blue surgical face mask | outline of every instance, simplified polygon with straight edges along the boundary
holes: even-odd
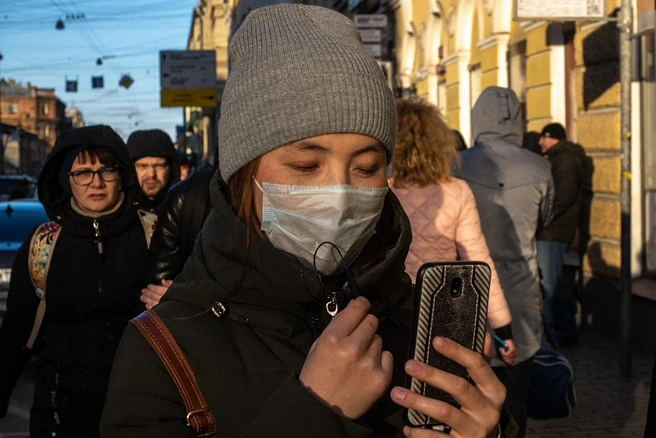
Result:
[[[388,188],[364,188],[347,185],[325,186],[294,186],[265,183],[261,186],[256,182],[263,194],[262,217],[261,228],[274,246],[299,258],[325,275],[335,274],[339,266],[348,266],[359,254],[367,242],[375,232],[375,228],[382,211]]]

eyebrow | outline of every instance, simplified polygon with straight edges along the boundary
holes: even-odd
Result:
[[[165,158],[157,158],[159,157],[155,158],[149,159],[149,161],[141,162],[135,162],[136,165],[145,164],[143,165],[158,164],[168,164],[168,160]],[[153,160],[155,160],[154,164],[153,161]]]
[[[329,149],[321,145],[316,143],[309,139],[303,139],[286,145],[289,147],[301,152],[308,151],[328,152]],[[359,155],[372,152],[385,152],[384,147],[377,141],[372,139],[372,144],[362,147],[354,151],[353,155]]]

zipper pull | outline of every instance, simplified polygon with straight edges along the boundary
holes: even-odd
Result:
[[[96,218],[93,222],[93,227],[95,231],[95,240],[97,244],[99,254],[102,255],[103,253],[102,236],[99,229],[99,224]]]
[[[334,319],[335,316],[338,312],[339,308],[336,297],[338,297],[337,296],[336,292],[331,292],[325,307],[328,314]]]

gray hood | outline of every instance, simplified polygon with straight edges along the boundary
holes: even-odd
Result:
[[[513,90],[494,86],[486,88],[477,101],[472,111],[472,127],[475,141],[473,147],[460,152],[460,165],[453,169],[454,176],[491,188],[512,188],[528,184],[540,184],[545,179],[541,172],[535,173],[535,169],[545,168],[549,173],[549,165],[543,157],[521,148],[524,130],[520,104]]]
[[[482,142],[487,144],[490,140],[502,139],[519,147],[522,145],[523,125],[521,106],[519,101],[514,92],[510,89],[493,86],[485,89],[478,99],[472,111],[472,131],[474,143]]]

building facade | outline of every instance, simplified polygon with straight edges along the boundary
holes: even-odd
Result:
[[[212,162],[216,154],[216,147],[218,135],[218,119],[221,97],[228,75],[228,46],[234,12],[237,0],[199,0],[192,13],[192,19],[187,44],[187,50],[214,50],[216,58],[216,75],[217,103],[215,107],[186,107],[184,111],[185,129],[185,138],[179,141],[187,151]]]
[[[24,86],[12,79],[6,80],[0,80],[0,107],[1,113],[0,122],[5,124],[14,126],[44,140],[52,147],[55,143],[57,136],[64,130],[65,112],[65,104],[56,97],[54,89],[38,88],[28,83]]]
[[[606,0],[606,20],[558,22],[515,20],[514,0],[400,0],[394,4],[392,15],[395,20],[395,75],[400,94],[415,94],[437,105],[450,126],[462,133],[467,142],[471,144],[471,109],[482,90],[493,85],[512,88],[524,105],[527,131],[540,131],[547,123],[558,122],[566,126],[570,140],[580,143],[593,163],[592,185],[584,195],[587,211],[581,237],[585,244],[581,262],[585,285],[596,285],[585,289],[592,294],[609,286],[611,303],[616,302],[621,263],[621,178],[631,178],[631,271],[634,281],[633,294],[656,301],[652,278],[656,272],[656,124],[656,104],[654,32],[656,17],[653,0],[637,0],[633,2],[634,33],[631,138],[631,173],[622,174],[621,155],[619,32],[615,18],[619,12],[620,0]],[[589,300],[600,301],[609,297],[600,295]]]
[[[44,140],[39,138],[35,135],[19,129],[13,126],[0,123],[0,159],[0,174],[15,175],[24,175],[37,176],[40,172],[48,154],[50,149],[49,144]]]

